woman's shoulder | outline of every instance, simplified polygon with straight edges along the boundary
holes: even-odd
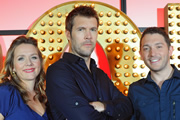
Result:
[[[6,95],[13,94],[17,94],[17,89],[12,85],[8,82],[4,82],[6,83],[1,83],[0,86],[0,90],[1,96],[2,94]]]

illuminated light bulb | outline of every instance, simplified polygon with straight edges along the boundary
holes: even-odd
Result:
[[[109,26],[113,23],[110,21],[108,21],[107,24]]]
[[[121,22],[119,21],[121,20],[119,20],[114,23],[118,26],[119,26]]]
[[[49,47],[49,51],[53,51],[54,48],[51,46]]]
[[[120,55],[116,55],[115,59],[118,60],[122,57]]]
[[[127,95],[128,95],[128,90],[124,90],[124,94]]]
[[[119,82],[115,82],[115,85],[118,86],[121,84]]]
[[[130,73],[127,72],[123,75],[126,77],[130,77]]]
[[[129,38],[125,38],[124,41],[126,44],[129,40]]]
[[[53,22],[51,20],[47,23],[51,26],[53,25]]]
[[[38,33],[36,32],[38,31],[34,30],[31,32],[35,35]]]
[[[180,56],[178,56],[178,59],[180,59]]]
[[[168,33],[172,35],[175,33],[175,30],[173,30]]]
[[[52,34],[55,32],[53,30],[49,30],[49,34],[53,35]]]
[[[106,48],[109,53],[112,49],[111,47],[110,47],[108,47]]]
[[[178,17],[176,18],[180,19],[180,14],[176,16]]]
[[[132,76],[134,77],[138,77],[138,73],[133,73]]]
[[[58,29],[57,32],[58,34],[62,34],[62,30]]]
[[[39,32],[43,35],[46,33],[44,32],[46,31],[42,30]]]
[[[180,31],[178,31],[177,34],[180,35]]]
[[[51,43],[55,41],[54,40],[53,38],[49,38],[49,42]]]
[[[177,40],[176,39],[174,36],[171,40],[170,38],[170,42],[172,43]]]
[[[145,64],[142,64],[141,67],[142,69],[145,68]]]
[[[62,51],[62,47],[58,46],[57,49],[58,51]]]
[[[113,12],[108,12],[107,15],[109,17],[111,17],[112,13]]]
[[[134,52],[138,50],[137,49],[139,48],[136,47],[132,48],[133,53]]]
[[[124,67],[126,69],[130,68],[129,67],[129,65],[125,64]]]
[[[177,42],[180,43],[180,39],[178,39]]]
[[[171,22],[170,24],[169,22],[169,26],[174,26],[175,24],[175,22]]]
[[[42,55],[42,58],[45,59],[47,57],[44,55]]]
[[[75,4],[74,7],[75,8],[79,7],[79,4]]]
[[[133,56],[133,60],[137,60],[138,57],[137,56]]]
[[[132,43],[133,41],[134,43],[138,41],[137,40],[139,39],[136,38],[132,39]]]
[[[120,33],[120,29],[118,29],[114,31],[116,32],[114,33],[119,34]]]
[[[116,43],[119,43],[120,41],[119,37],[118,39],[117,37],[115,40]]]
[[[180,28],[180,22],[176,24],[178,25],[176,26],[179,26]]]
[[[47,64],[50,66],[51,64],[52,63]]]
[[[110,29],[106,31],[108,32],[106,33],[111,34],[112,33],[112,29]]]
[[[117,47],[115,48],[118,53],[120,51],[120,47]]]
[[[53,13],[51,11],[49,14],[49,17],[53,17]]]
[[[170,11],[174,9],[174,6],[171,5],[169,8]]]
[[[59,18],[63,15],[59,12],[58,11],[57,15]]]
[[[146,75],[146,73],[141,73],[141,77],[145,77]]]
[[[176,65],[179,67],[177,68],[180,68],[180,64]]]
[[[120,12],[118,12],[114,15],[117,17],[121,16],[120,15]]]
[[[121,73],[115,73],[116,78],[117,77],[120,77],[121,75]]]
[[[66,13],[65,15],[67,18],[68,14],[68,13]]]
[[[103,21],[101,19],[99,22],[99,25],[103,25]]]
[[[125,21],[124,20],[123,25],[127,26],[129,24],[127,23],[129,22]]]
[[[137,68],[137,64],[133,64],[133,68]]]
[[[124,51],[129,51],[130,47],[129,49],[129,46],[125,46],[124,49]]]
[[[133,30],[132,33],[135,34],[137,33],[137,30]]]
[[[52,60],[54,58],[52,57],[54,56],[50,55],[49,54],[48,59]]]
[[[60,43],[62,42],[62,39],[58,38],[57,37],[57,42]]]
[[[45,43],[45,40],[41,38],[40,37],[40,42],[43,43]]]
[[[103,34],[103,30],[101,28],[98,32],[99,34]]]
[[[169,15],[169,18],[173,18],[175,15],[176,14],[172,13]]]
[[[124,57],[125,60],[129,60],[130,58],[131,57],[127,55],[125,56]]]
[[[41,46],[40,49],[41,51],[45,51],[45,48]]]
[[[112,40],[112,38],[108,38],[107,41],[109,44]]]
[[[177,8],[176,6],[176,10],[178,10],[179,12],[180,8],[180,4]]]
[[[115,66],[118,70],[121,66],[120,64],[116,64]]]
[[[175,57],[175,55],[173,55],[169,57],[171,58],[169,59],[174,59]]]
[[[86,2],[85,4],[84,2],[83,6],[87,6]]]
[[[126,29],[122,31],[124,32],[122,33],[127,34],[128,33],[128,29]]]
[[[94,2],[93,4],[92,2],[91,7],[94,8],[95,6]]]
[[[101,11],[99,14],[100,17],[103,17],[104,13]]]
[[[125,86],[129,86],[130,84],[130,82],[126,81],[124,83]]]
[[[63,23],[59,20],[58,22],[57,22],[58,27],[59,26]]]
[[[41,21],[41,26],[45,26],[45,22],[43,21]]]

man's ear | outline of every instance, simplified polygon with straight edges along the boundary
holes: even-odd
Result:
[[[139,51],[141,61],[142,59],[143,61],[143,57],[141,51]]]
[[[173,46],[170,46],[169,49],[169,56],[173,56],[172,55],[174,49]]]
[[[71,40],[71,36],[70,31],[66,30],[65,33],[68,41]]]

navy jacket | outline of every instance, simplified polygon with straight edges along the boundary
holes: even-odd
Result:
[[[90,64],[91,74],[89,71],[85,63],[84,59],[70,53],[64,53],[63,58],[58,61],[50,66],[47,71],[47,87],[46,91],[47,95],[52,111],[53,116],[55,120],[59,120],[67,118],[69,120],[108,120],[115,119],[124,120],[129,118],[132,114],[132,108],[130,100],[119,91],[114,85],[108,77],[101,69],[97,68],[94,60],[92,58]],[[89,103],[93,101],[100,101],[106,104],[106,110],[100,113],[93,108]]]
[[[146,79],[142,79],[130,85],[129,92],[128,96],[129,96],[133,104],[134,110],[134,114],[132,120],[180,120],[180,73],[175,66],[172,65],[174,69],[174,72],[171,78],[167,80],[166,79],[162,85],[161,90],[157,85],[151,78],[151,73],[149,73]]]

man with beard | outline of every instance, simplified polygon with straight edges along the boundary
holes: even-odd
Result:
[[[95,61],[91,58],[91,54],[95,47],[97,40],[98,32],[99,20],[98,16],[96,12],[92,7],[84,6],[80,6],[71,11],[68,15],[66,19],[66,36],[68,40],[69,44],[69,53],[64,52],[63,58],[58,61],[50,66],[47,71],[47,96],[52,110],[52,114],[55,120],[62,120],[67,118],[69,120],[108,120],[115,119],[124,120],[129,118],[132,114],[132,106],[130,100],[125,96],[116,88],[112,82],[104,72],[96,66]]]
[[[165,31],[160,28],[154,27],[150,27],[145,30],[142,35],[140,42],[140,52],[141,58],[149,69],[150,69],[150,71],[146,78],[140,80],[130,85],[128,96],[129,96],[133,104],[134,110],[134,114],[131,120],[180,120],[180,74],[176,67],[175,66],[170,64],[170,55],[171,57],[173,51],[173,47],[170,44],[170,40],[168,36]]]

